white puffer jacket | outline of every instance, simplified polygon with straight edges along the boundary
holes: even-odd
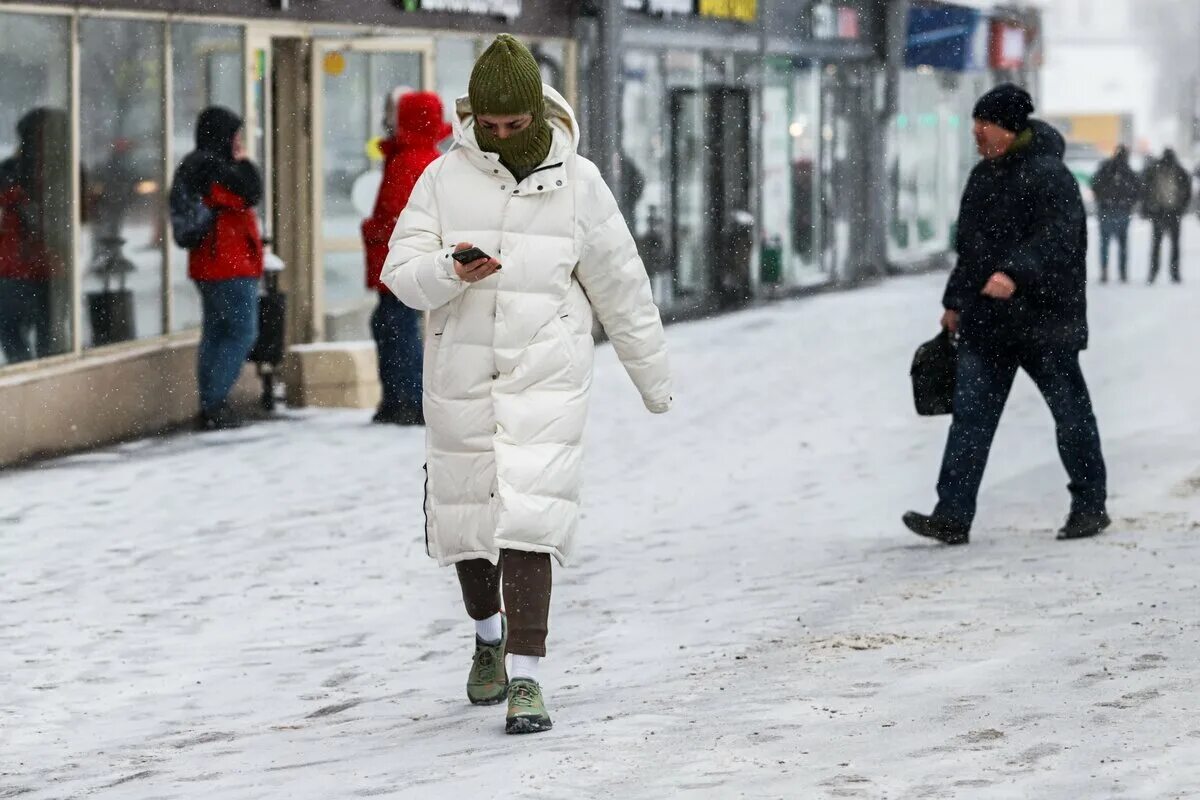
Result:
[[[544,90],[554,135],[549,158],[519,184],[495,156],[477,147],[468,100],[459,100],[454,149],[431,165],[418,182],[392,236],[381,279],[407,306],[428,311],[424,366],[424,410],[427,426],[426,543],[429,554],[444,565],[471,558],[497,561],[500,548],[552,553],[562,565],[569,560],[578,522],[581,479],[581,443],[593,370],[593,311],[650,411],[668,411],[671,393],[664,332],[643,263],[614,198],[594,164],[576,154],[579,127],[567,102],[548,85]],[[458,279],[450,255],[455,243],[471,242],[502,262],[502,271],[470,285]]]

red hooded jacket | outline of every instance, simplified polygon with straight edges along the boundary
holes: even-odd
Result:
[[[380,144],[385,158],[383,181],[372,216],[362,223],[362,233],[366,251],[366,286],[385,294],[391,294],[380,282],[380,274],[389,249],[389,242],[398,218],[406,205],[413,189],[426,168],[441,155],[436,145],[452,133],[452,127],[445,123],[443,105],[436,94],[429,92],[413,92],[402,95],[397,105],[397,124],[395,137]]]
[[[256,214],[253,207],[243,197],[221,184],[213,184],[204,203],[217,211],[216,222],[200,245],[189,252],[189,277],[194,280],[206,281],[248,277],[259,278],[263,274],[264,249]]]

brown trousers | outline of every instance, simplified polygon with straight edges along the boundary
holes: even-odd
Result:
[[[548,554],[505,549],[501,551],[499,565],[493,566],[486,558],[457,562],[456,567],[467,613],[474,620],[486,619],[501,610],[501,591],[508,624],[507,654],[545,657],[552,583],[551,558]]]

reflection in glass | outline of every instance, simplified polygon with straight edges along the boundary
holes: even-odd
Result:
[[[664,122],[665,86],[661,56],[653,52],[627,51],[624,57],[624,89],[622,101],[623,129],[622,147],[620,151],[620,183],[616,193],[619,204],[638,242],[639,251],[650,275],[656,301],[666,307],[672,304],[670,227],[667,223],[667,178],[666,126]]]
[[[241,27],[185,23],[172,24],[173,119],[172,142],[177,159],[195,148],[195,122],[201,111],[213,105],[228,108],[244,117],[244,57]],[[187,272],[187,252],[172,244],[174,252],[171,275],[173,298],[171,325],[174,331],[191,329],[200,326],[201,308],[199,295]]]
[[[71,232],[70,125],[67,110],[70,91],[69,20],[58,18],[7,14],[0,30],[0,365],[67,352],[71,347]]]
[[[83,169],[84,235],[80,243],[84,268],[85,345],[98,346],[162,333],[162,287],[163,243],[165,234],[162,89],[163,24],[130,20],[85,17],[79,21],[81,68],[81,152]]]

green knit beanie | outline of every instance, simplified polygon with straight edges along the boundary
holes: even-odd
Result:
[[[468,91],[473,113],[500,116],[532,115],[533,121],[527,128],[503,140],[477,124],[474,129],[476,141],[483,151],[498,154],[503,165],[509,169],[518,182],[533,172],[548,156],[553,142],[553,132],[546,118],[546,106],[540,70],[534,57],[526,47],[510,35],[501,33],[476,62],[470,79]]]
[[[531,52],[520,42],[509,34],[500,34],[476,62],[471,75],[468,91],[473,113],[495,115],[516,115],[530,113],[538,120],[545,115],[545,103],[540,69]]]

